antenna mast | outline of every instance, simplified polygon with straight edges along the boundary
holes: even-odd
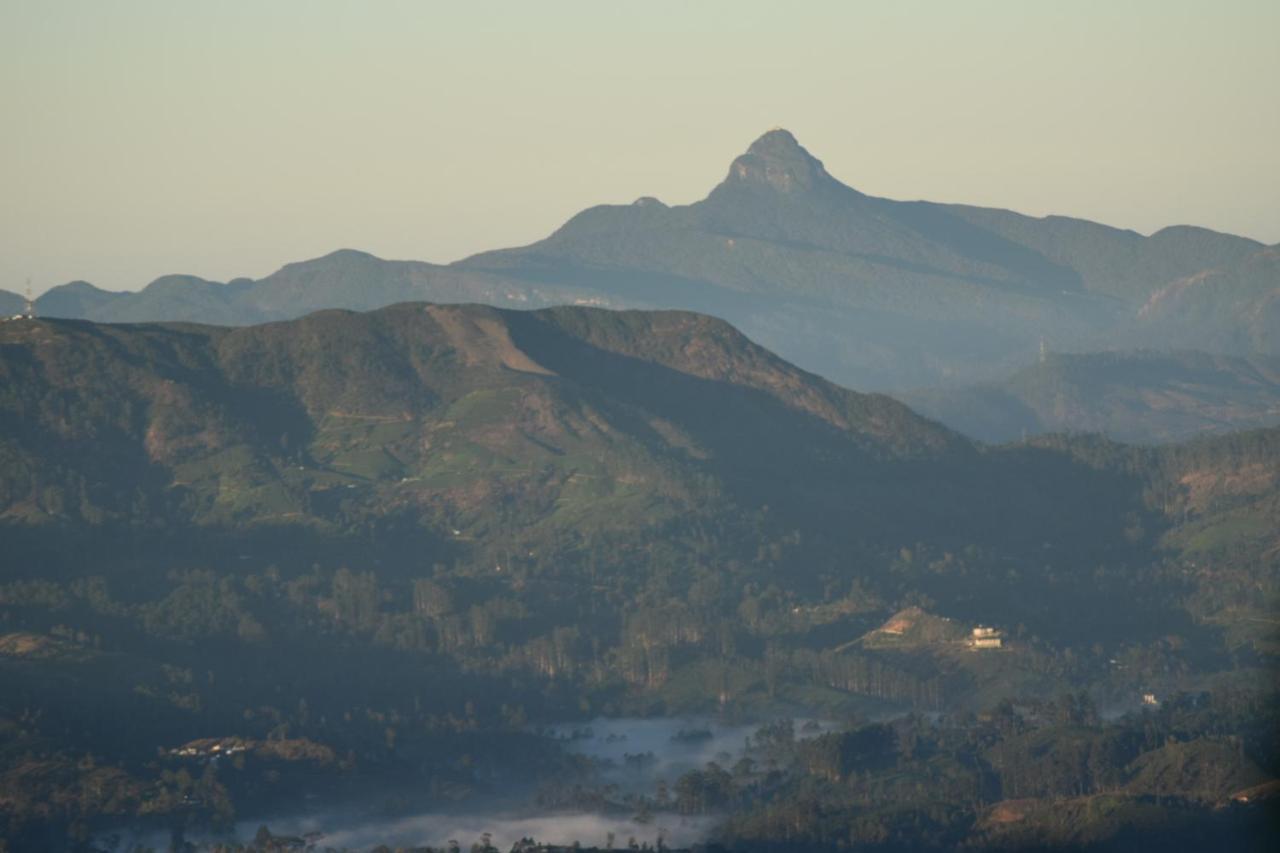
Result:
[[[23,313],[24,318],[30,320],[35,319],[36,314],[34,301],[31,295],[31,288],[30,279],[26,279],[25,298],[25,303]]]

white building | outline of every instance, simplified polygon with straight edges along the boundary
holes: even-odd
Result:
[[[973,628],[969,642],[970,647],[976,649],[995,649],[1002,648],[1003,642],[1002,632],[996,628],[985,626],[978,626]]]

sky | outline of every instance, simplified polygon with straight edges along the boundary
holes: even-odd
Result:
[[[671,204],[695,202],[723,178],[732,159],[771,126],[786,126],[839,179],[867,193],[1072,215],[1148,233],[1170,224],[1192,224],[1280,243],[1279,3],[1272,0],[1005,2],[713,2],[401,2],[114,0],[0,0],[0,289],[36,291],[79,278],[109,289],[138,289],[162,274],[182,272],[217,280],[268,274],[282,265],[346,247],[394,258],[451,261],[481,250],[535,242],[582,208],[654,195]]]

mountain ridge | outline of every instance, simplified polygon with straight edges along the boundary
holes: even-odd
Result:
[[[758,444],[779,432],[795,434],[786,465],[811,469],[824,454],[855,467],[965,452],[965,441],[887,397],[853,393],[797,369],[749,341],[724,321],[683,312],[612,312],[578,307],[519,313],[485,306],[406,303],[362,314],[337,309],[247,328],[175,324],[105,325],[66,320],[19,321],[0,325],[0,452],[0,518],[42,524],[66,515],[85,521],[128,515],[131,503],[193,521],[269,519],[281,514],[334,522],[322,496],[351,485],[380,512],[422,511],[441,500],[461,511],[495,488],[577,493],[576,471],[618,483],[632,482],[616,469],[639,465],[638,482],[676,496],[698,490],[696,468],[753,493],[752,475],[784,463],[755,457]],[[410,473],[438,485],[411,488],[398,481]],[[529,470],[502,460],[537,460]],[[536,466],[558,472],[544,481]],[[384,439],[366,444],[370,428]]]
[[[785,358],[847,386],[884,390],[993,379],[1032,361],[1042,339],[1058,351],[1163,346],[1176,335],[1178,346],[1233,354],[1274,353],[1280,330],[1280,273],[1266,260],[1274,250],[1252,240],[1191,226],[1168,226],[1148,236],[1067,216],[1032,217],[1002,209],[870,197],[839,181],[786,130],[775,128],[754,141],[702,200],[672,207],[647,197],[627,205],[597,205],[573,216],[544,239],[525,246],[478,253],[450,264],[385,260],[352,249],[286,265],[265,278],[220,285],[195,278],[161,278],[136,294],[51,290],[36,306],[51,315],[119,322],[174,320],[243,324],[285,319],[325,308],[367,310],[402,301],[479,302],[518,309],[575,303],[620,308],[693,310],[722,317]],[[1158,313],[1142,309],[1155,295],[1212,270],[1220,275],[1211,293],[1170,299]],[[1214,322],[1202,330],[1195,320],[1209,310]]]

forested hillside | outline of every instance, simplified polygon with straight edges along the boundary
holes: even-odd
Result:
[[[1255,730],[1278,652],[1273,624],[1280,570],[1280,433],[1273,429],[1162,448],[1134,448],[1097,438],[1059,437],[981,448],[887,397],[850,392],[788,364],[718,319],[684,313],[403,304],[364,314],[336,311],[248,328],[42,320],[0,323],[0,680],[0,809],[10,838],[52,847],[124,820],[184,831],[300,806],[308,795],[331,803],[392,788],[466,800],[486,791],[575,780],[555,802],[615,802],[540,726],[601,715],[701,714],[741,720],[817,715],[857,733],[869,718],[912,712],[958,715],[941,728],[888,734],[862,734],[832,754],[779,752],[779,776],[747,770],[728,782],[709,767],[685,782],[682,809],[741,817],[725,831],[744,844],[771,839],[779,820],[797,828],[787,839],[827,843],[816,807],[868,814],[865,838],[953,839],[1001,800],[1174,790],[1199,797],[1200,771],[1161,768],[1222,764],[1218,740],[1145,758],[1172,733],[1188,744]],[[1033,788],[1026,767],[1044,739],[1078,757],[1077,741],[1112,749],[1102,716],[1138,709],[1144,695],[1203,694],[1240,726],[1166,728],[1124,741],[1086,776],[1065,768],[1050,789]],[[1205,798],[1213,803],[1275,773],[1273,743],[1253,737]],[[939,793],[944,811],[892,792],[972,777],[985,779],[976,794]],[[975,626],[994,626],[1004,645],[976,650],[968,640]],[[1089,699],[1059,713],[1042,704],[1068,693]],[[997,848],[1010,838],[997,820],[989,840]],[[238,758],[210,762],[213,743]]]

